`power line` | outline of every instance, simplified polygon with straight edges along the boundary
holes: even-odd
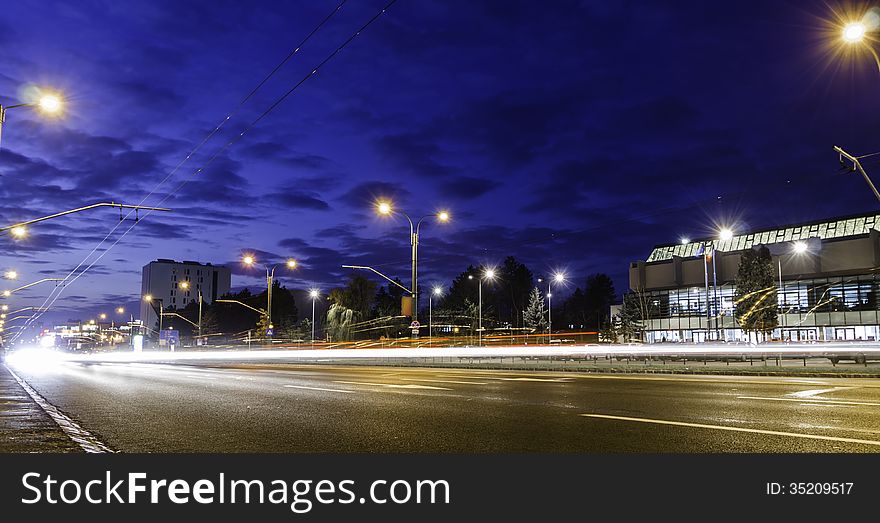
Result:
[[[141,199],[141,205],[149,198],[163,185],[212,138],[216,135],[225,124],[300,50],[343,6],[348,0],[342,0],[339,4],[312,29],[299,44],[283,58],[222,120],[158,183]],[[67,274],[59,286],[57,285],[44,301],[43,306],[51,307],[60,296],[64,288],[75,281],[86,272],[126,235],[130,232],[137,222],[126,230],[118,239],[90,264],[69,282],[67,280],[83,266],[86,262],[113,234],[123,224],[121,219],[105,236],[83,259],[76,267]],[[45,311],[33,315],[24,325],[27,326],[40,317]],[[179,187],[174,191],[161,200],[166,201],[168,197],[179,189]],[[125,216],[126,220],[132,215],[131,211]]]

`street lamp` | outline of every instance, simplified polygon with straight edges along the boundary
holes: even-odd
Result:
[[[844,26],[842,33],[842,37],[846,43],[854,44],[862,42],[867,32],[867,27],[861,22],[852,22]]]
[[[8,297],[14,293],[28,288],[44,282],[53,281],[64,281],[64,278],[45,278],[38,280],[19,287],[14,289],[9,289],[2,291],[2,297]]]
[[[42,113],[49,115],[59,114],[63,105],[61,97],[58,95],[47,91],[40,96],[35,102],[23,103],[7,106],[0,105],[0,139],[2,139],[2,128],[5,121],[7,110],[22,107],[32,107],[36,108]]]
[[[478,303],[479,301],[478,310],[478,346],[482,346],[482,283],[484,279],[494,280],[496,274],[494,270],[490,268],[485,270],[478,278]],[[473,275],[468,275],[469,280],[473,280]]]
[[[155,298],[150,294],[146,294],[143,298],[144,300],[152,305],[154,301],[159,301],[159,333],[161,333],[164,313],[164,306],[162,298]],[[159,334],[159,341],[161,341],[161,334]]]
[[[7,270],[6,272],[5,270],[3,277],[6,279],[11,279],[9,280],[17,279],[18,275],[18,273],[14,270]]]
[[[443,210],[423,216],[414,224],[413,220],[405,213],[394,209],[391,202],[384,200],[380,200],[376,202],[376,209],[379,214],[385,216],[390,216],[396,214],[400,215],[406,218],[410,227],[411,253],[411,287],[410,287],[412,302],[412,322],[417,325],[418,317],[418,292],[419,292],[417,280],[418,274],[418,250],[420,227],[423,221],[427,218],[435,218],[442,223],[446,223],[450,221],[451,217],[449,211]],[[414,328],[413,333],[414,337],[418,337],[418,328]]]
[[[783,330],[786,326],[786,318],[785,307],[787,304],[784,291],[782,275],[782,255],[780,255],[778,259],[778,294],[781,301],[780,308],[782,312],[782,326]],[[809,247],[807,243],[803,241],[797,241],[792,243],[791,253],[796,256],[809,252]],[[784,331],[782,333],[782,339],[785,340]]]
[[[267,328],[266,337],[272,337],[271,329],[273,329],[271,312],[272,302],[272,291],[274,275],[277,264],[270,267],[267,265],[263,265],[266,270],[267,292],[267,308],[266,312],[267,320]],[[242,263],[249,267],[254,266],[257,262],[255,256],[247,254],[243,256]],[[288,269],[295,269],[297,266],[297,261],[291,258],[286,260],[285,264]]]
[[[117,314],[124,314],[125,310],[123,307],[118,307],[116,310]]]
[[[317,289],[313,289],[309,291],[309,295],[312,301],[312,311],[311,332],[311,336],[312,346],[314,346],[315,334],[315,304],[317,299],[320,295],[320,293]]]
[[[443,293],[443,288],[437,286],[432,289],[431,295],[430,293],[429,298],[429,338],[433,338],[432,323],[432,301],[434,296],[440,297]]]

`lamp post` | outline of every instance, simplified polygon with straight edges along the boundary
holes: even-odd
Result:
[[[317,289],[313,289],[309,291],[309,295],[312,301],[312,310],[311,333],[311,339],[312,347],[314,347],[315,333],[315,306],[316,300],[320,294]]]
[[[198,331],[197,336],[200,340],[202,333],[202,294],[199,285],[197,290],[198,296],[198,302],[199,306],[198,319],[198,323],[193,325],[197,326]],[[185,280],[185,281],[180,282],[179,287],[185,290],[189,290],[190,286],[190,282]],[[194,323],[189,320],[186,320],[192,323]]]
[[[143,299],[152,305],[154,301],[159,301],[159,319],[158,317],[159,325],[158,335],[157,341],[161,343],[161,335],[163,324],[164,309],[163,300],[160,298],[156,298],[149,294],[148,294],[143,297]]]
[[[547,290],[548,312],[547,310],[548,318],[548,343],[552,342],[552,329],[551,302],[552,292],[551,285],[555,283],[559,284],[565,282],[565,274],[558,272],[552,277],[547,280],[548,292]],[[544,280],[538,277],[538,282],[540,283]]]
[[[786,328],[786,318],[785,307],[787,304],[784,291],[782,273],[782,255],[780,255],[778,259],[778,294],[781,300],[780,306],[782,319],[782,329]],[[808,246],[806,242],[801,241],[797,241],[792,244],[792,254],[796,255],[800,255],[808,251]],[[784,329],[782,332],[782,339],[785,340]]]
[[[267,320],[267,328],[266,337],[272,337],[272,330],[273,328],[271,312],[272,308],[272,290],[275,270],[277,266],[277,264],[270,267],[267,265],[263,265],[266,270],[267,294],[267,308],[266,312]],[[242,262],[247,266],[254,266],[256,263],[256,258],[252,255],[246,255],[242,258]],[[293,259],[289,259],[284,263],[288,269],[294,269],[298,266],[296,260]]]
[[[130,209],[139,212],[140,210],[168,212],[172,209],[135,205],[122,204],[113,202],[103,202],[68,210],[13,224],[6,226],[0,227],[0,233],[4,233],[8,231],[13,237],[20,239],[28,235],[27,225],[40,222],[71,214],[82,212],[101,207],[114,207],[120,209],[120,218],[122,217],[121,212],[122,209]]]
[[[0,140],[2,140],[2,130],[6,117],[6,111],[10,109],[25,107],[33,107],[38,108],[43,114],[55,114],[59,113],[63,105],[61,98],[57,95],[46,92],[35,102],[27,103],[23,103],[7,106],[0,105]]]
[[[14,289],[9,289],[5,290],[0,293],[4,297],[9,297],[14,293],[28,288],[44,282],[53,281],[63,281],[63,278],[44,278],[21,286]]]
[[[412,303],[412,321],[415,323],[418,319],[418,285],[417,281],[418,273],[418,250],[420,227],[423,221],[427,218],[435,217],[440,223],[447,223],[450,219],[450,214],[446,211],[441,211],[423,216],[414,224],[413,220],[405,213],[394,209],[391,203],[387,201],[378,201],[376,205],[376,209],[379,214],[385,216],[395,215],[396,214],[405,217],[409,224],[410,228],[411,254],[411,287],[410,287]],[[418,330],[414,329],[414,337],[418,336]]]
[[[478,310],[478,346],[482,346],[482,329],[483,331],[482,322],[482,283],[484,279],[494,280],[495,276],[495,273],[493,269],[486,269],[478,278],[478,303],[479,301]],[[473,275],[468,275],[468,279],[473,279]]]
[[[431,340],[433,336],[432,323],[432,302],[434,296],[442,296],[443,290],[439,287],[434,287],[431,294],[429,296],[429,337]]]

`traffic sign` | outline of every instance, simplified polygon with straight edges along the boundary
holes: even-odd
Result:
[[[420,327],[420,323],[417,321],[413,321],[410,326],[410,328],[415,329],[419,328]]]

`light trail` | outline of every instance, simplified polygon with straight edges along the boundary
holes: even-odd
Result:
[[[789,344],[776,346],[741,346],[733,347],[721,344],[690,345],[656,348],[641,346],[610,347],[605,345],[529,346],[393,348],[333,349],[287,349],[151,352],[113,352],[82,354],[61,352],[38,348],[21,349],[7,355],[6,361],[14,366],[43,367],[62,362],[155,362],[159,363],[201,361],[276,361],[361,359],[457,357],[464,358],[535,357],[559,357],[582,358],[607,357],[675,357],[679,358],[722,357],[810,357],[843,356],[857,354],[880,359],[880,343],[851,344],[831,343],[814,343],[802,345]]]

